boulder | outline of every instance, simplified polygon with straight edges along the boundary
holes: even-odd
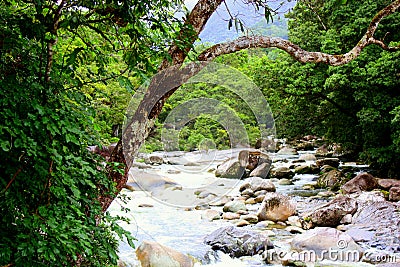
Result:
[[[255,169],[251,171],[249,176],[253,177],[257,177],[266,178],[268,175],[271,165],[271,163],[269,162],[266,162],[259,164]]]
[[[210,206],[223,206],[228,202],[232,200],[232,198],[228,196],[225,195],[219,198],[216,198],[209,203]]]
[[[295,205],[291,202],[289,197],[278,193],[269,193],[265,195],[257,214],[259,221],[266,220],[270,220],[275,222],[280,221],[285,221],[291,216],[295,214],[296,209]]]
[[[263,199],[264,201],[265,195],[258,195],[260,196],[256,196],[255,201],[257,203],[262,203]]]
[[[255,194],[256,192],[264,190],[266,192],[275,192],[276,190],[275,186],[271,181],[257,177],[252,177],[245,180],[244,179],[244,183],[240,188],[241,192],[242,190],[242,194],[246,191],[244,190],[250,189]]]
[[[279,180],[278,184],[281,185],[293,185],[293,182],[291,180],[284,178],[283,178]]]
[[[245,168],[241,165],[239,161],[235,159],[228,159],[221,164],[217,166],[217,168],[215,172],[215,176],[217,177],[228,178],[238,179],[242,178],[245,172]]]
[[[249,158],[250,152],[247,150],[242,150],[244,151],[240,151],[238,155],[238,159],[240,166],[244,167],[248,166],[248,169],[254,169],[258,162],[256,161],[248,161],[250,160]]]
[[[270,155],[260,152],[258,156],[258,165],[265,163],[273,164],[272,163],[272,159],[268,156]]]
[[[246,204],[251,205],[252,205],[257,203],[255,199],[256,198],[251,197],[251,198],[246,199],[245,204],[248,205]]]
[[[252,256],[257,254],[260,252],[264,251],[273,247],[272,243],[268,239],[268,237],[260,233],[259,233],[245,229],[238,228],[233,226],[228,226],[216,230],[209,235],[205,237],[204,244],[210,245],[213,250],[219,250],[225,253],[230,255],[231,257]]]
[[[346,178],[343,174],[343,173],[339,171],[334,169],[326,173],[324,173],[318,178],[317,183],[317,187],[320,188],[329,188],[332,190],[337,190],[346,182]]]
[[[365,192],[358,192],[351,195],[351,196],[356,198],[357,202],[362,203],[374,202],[378,202],[385,201],[385,197],[383,193],[379,191],[377,191],[373,190],[375,191]]]
[[[242,220],[248,221],[248,222],[253,224],[258,222],[258,218],[257,215],[253,214],[249,214],[247,215],[243,215],[239,218]]]
[[[239,220],[235,225],[238,227],[242,227],[250,225],[250,222],[249,222],[245,220]]]
[[[400,201],[400,187],[392,187],[389,192],[389,200],[392,201]]]
[[[149,160],[150,164],[156,165],[160,165],[164,163],[164,161],[162,157],[160,156],[155,155],[151,155],[150,157],[149,155]]]
[[[319,167],[321,167],[325,165],[327,165],[331,166],[335,168],[338,168],[340,163],[340,160],[337,158],[323,158],[325,159],[320,159],[316,161],[316,165]]]
[[[223,212],[222,218],[226,220],[233,220],[240,219],[240,215],[236,213],[230,212],[225,212],[224,214]]]
[[[363,257],[363,250],[348,234],[341,232],[333,228],[323,227],[319,227],[295,236],[291,243],[291,248],[296,251],[301,253],[302,251],[304,257],[303,261],[312,261],[325,259],[330,260],[334,260],[358,262]]]
[[[296,149],[288,147],[284,147],[280,149],[277,153],[277,154],[282,155],[298,155],[298,153]]]
[[[313,164],[311,165],[305,165],[297,166],[294,171],[297,174],[318,174],[320,172],[320,168]]]
[[[378,187],[378,184],[376,180],[371,174],[365,173],[361,173],[343,185],[341,189],[344,194],[349,194],[362,191],[370,191]]]
[[[137,257],[140,262],[142,267],[191,267],[194,265],[192,259],[186,255],[183,254],[171,248],[167,247],[155,242],[149,241],[143,241],[143,243],[137,248],[136,253]]]
[[[210,192],[206,190],[202,191],[196,196],[200,199],[203,199],[208,197],[211,196],[216,197],[216,194]]]
[[[326,145],[322,145],[322,146],[317,148],[315,155],[317,157],[327,157],[332,156],[334,152],[329,150],[327,145],[325,144]]]
[[[209,210],[206,210],[202,213],[201,218],[204,220],[210,221],[217,220],[221,218],[221,212],[211,209],[207,209]]]
[[[224,206],[223,209],[224,212],[236,212],[240,210],[246,210],[246,206],[245,205],[242,201],[235,200],[227,202]]]
[[[153,191],[159,189],[161,190],[170,187],[175,187],[180,185],[168,177],[165,177],[157,174],[149,173],[143,170],[140,170],[136,168],[132,168],[129,173],[128,180],[128,185],[132,186],[136,189],[138,190],[149,191]]]
[[[388,190],[393,187],[400,187],[400,180],[394,179],[376,179],[379,186],[381,188],[385,190]]]
[[[326,173],[332,170],[337,170],[337,168],[335,168],[329,165],[324,165],[320,168],[320,172],[321,174]]]
[[[366,245],[383,250],[392,251],[396,251],[399,249],[400,239],[400,214],[398,211],[400,207],[399,204],[386,201],[372,201],[362,202],[358,200],[358,208],[352,219],[352,224],[347,225],[346,232],[353,228],[357,228],[370,231],[368,240],[363,241]]]
[[[287,167],[279,167],[271,170],[270,175],[272,177],[280,179],[281,178],[289,178],[289,179],[293,177],[294,175],[294,173]]]
[[[314,148],[314,143],[312,142],[300,140],[302,141],[296,145],[296,149],[299,150],[304,150],[302,151],[309,150],[313,150]]]
[[[262,168],[266,169],[265,168],[269,169],[268,164],[271,165],[272,161],[268,155],[258,150],[244,150],[239,152],[238,159],[241,166],[244,167],[249,170],[252,171],[257,167],[264,163],[268,163],[267,165]]]
[[[339,196],[332,201],[317,208],[310,213],[303,215],[303,218],[308,218],[311,222],[313,226],[318,226],[335,227],[339,225],[344,216],[348,214],[354,214],[356,211],[358,206],[356,200],[346,196]]]
[[[316,161],[316,158],[314,154],[302,154],[301,156],[300,154],[299,160],[312,161]]]

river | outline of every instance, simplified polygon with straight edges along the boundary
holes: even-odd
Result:
[[[222,220],[207,221],[201,218],[203,210],[194,208],[201,206],[210,199],[200,199],[196,197],[195,191],[206,189],[216,194],[217,198],[224,195],[237,196],[239,193],[238,189],[243,181],[234,179],[217,178],[211,170],[215,169],[217,165],[240,150],[191,152],[159,153],[153,154],[175,164],[166,164],[147,166],[140,164],[132,169],[132,174],[145,173],[146,175],[167,177],[178,184],[178,186],[151,188],[139,188],[135,191],[124,190],[120,193],[126,195],[129,199],[125,205],[120,199],[115,199],[108,211],[113,215],[119,215],[126,216],[131,220],[129,224],[122,221],[121,225],[127,230],[131,232],[136,239],[135,243],[136,247],[144,240],[155,241],[200,260],[196,265],[217,266],[271,266],[264,263],[260,256],[246,257],[234,259],[220,252],[212,252],[209,247],[203,243],[204,237],[220,227],[232,225],[230,221]],[[314,184],[317,176],[308,174],[294,176],[292,185],[280,185],[277,180],[272,180],[276,186],[277,192],[292,195],[294,200],[299,203],[298,209],[311,208],[304,202],[307,198],[300,196],[305,192],[310,195],[315,195],[321,191],[309,191],[301,190],[304,184]],[[275,246],[288,248],[290,240],[294,236],[278,225],[268,228],[268,233]],[[140,266],[134,250],[125,242],[121,240],[119,250],[120,260],[128,266]],[[299,155],[284,155],[270,154],[275,166],[290,166],[294,160],[298,159]],[[249,212],[257,211],[258,205],[251,205]],[[121,211],[121,205],[130,209],[128,213]],[[258,230],[255,224],[245,228]],[[222,212],[222,207],[213,207],[211,208]],[[302,151],[298,153],[314,153],[314,151]],[[133,182],[132,177],[129,182]]]

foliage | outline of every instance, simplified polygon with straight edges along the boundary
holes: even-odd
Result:
[[[382,51],[380,47],[372,46],[364,50],[360,56],[349,64],[339,67],[330,67],[319,65],[309,66],[309,73],[303,78],[304,86],[299,86],[292,82],[286,84],[286,86],[296,85],[296,91],[303,91],[303,99],[299,104],[298,108],[302,109],[308,106],[307,102],[316,104],[314,112],[318,119],[312,119],[316,125],[320,125],[326,137],[334,141],[343,143],[347,148],[361,153],[362,158],[374,167],[383,171],[380,175],[399,176],[400,158],[396,145],[398,141],[397,129],[393,123],[400,101],[398,72],[399,60],[399,52],[393,53]],[[333,53],[345,53],[355,46],[368,27],[369,22],[378,11],[391,2],[382,0],[380,1],[347,1],[346,5],[338,4],[334,1],[314,1],[313,10],[300,2],[290,15],[289,30],[290,39],[305,49]],[[400,39],[399,13],[395,13],[381,23],[376,34],[376,39],[383,39],[387,42]],[[302,69],[308,68],[296,62],[289,67],[297,73]],[[319,17],[311,15],[317,13]]]
[[[133,92],[134,84],[156,69],[161,57],[165,57],[165,50],[159,46],[175,36],[178,22],[172,16],[175,2],[165,1],[108,1],[104,2],[80,1],[23,1],[5,0],[0,6],[0,51],[1,124],[0,128],[1,184],[0,195],[0,265],[28,266],[81,265],[99,266],[116,265],[118,238],[126,238],[132,246],[132,236],[116,224],[125,218],[113,217],[103,211],[98,197],[110,195],[115,197],[115,186],[107,176],[104,159],[88,152],[88,145],[99,144],[97,130],[102,126],[99,122],[113,120],[117,123],[123,118],[118,114],[101,115],[108,106],[102,103],[101,93],[113,102],[121,97],[120,90]],[[110,92],[119,86],[119,93]],[[128,74],[136,77],[131,79]]]

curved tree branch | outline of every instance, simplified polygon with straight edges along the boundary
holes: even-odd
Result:
[[[285,39],[263,36],[243,36],[231,42],[224,43],[215,45],[207,49],[198,56],[199,61],[209,61],[221,55],[228,54],[249,48],[270,48],[274,47],[285,51],[298,61],[304,63],[323,63],[334,66],[337,66],[346,64],[358,57],[363,49],[372,44],[378,45],[383,49],[389,51],[396,51],[400,50],[400,45],[398,46],[390,47],[382,41],[374,38],[375,33],[381,20],[385,17],[395,12],[400,6],[400,0],[396,0],[382,10],[373,18],[364,35],[355,47],[345,54],[339,55],[333,55],[321,52],[311,52],[307,51]]]

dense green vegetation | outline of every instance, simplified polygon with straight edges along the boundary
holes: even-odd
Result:
[[[2,160],[0,164],[0,266],[105,266],[117,264],[117,237],[125,237],[132,245],[132,236],[117,224],[124,218],[113,217],[105,213],[100,198],[115,194],[115,185],[107,175],[106,169],[117,167],[110,164],[103,166],[104,159],[88,152],[87,146],[99,144],[100,139],[111,141],[112,126],[121,122],[125,106],[120,104],[130,100],[126,98],[133,90],[133,85],[155,70],[165,52],[150,48],[173,38],[176,22],[173,17],[174,3],[169,1],[108,1],[104,2],[80,1],[17,1],[11,0],[0,3],[0,107],[0,156]],[[148,10],[154,10],[150,16]]]
[[[173,16],[180,1],[138,1],[134,0],[112,1],[39,1],[5,0],[0,5],[0,110],[0,174],[0,265],[31,266],[76,265],[105,266],[117,263],[117,237],[133,238],[116,224],[121,218],[110,217],[100,199],[105,196],[115,196],[115,185],[106,174],[111,170],[124,171],[117,164],[109,163],[88,151],[88,145],[106,145],[119,139],[125,108],[136,88],[154,74],[162,60],[169,57],[166,47],[178,39],[180,29],[187,26]],[[261,89],[269,103],[276,120],[278,137],[294,138],[306,134],[315,134],[342,144],[381,171],[382,175],[399,176],[400,164],[400,52],[388,53],[375,45],[365,49],[359,58],[342,67],[297,63],[286,54],[277,50],[264,49],[245,51],[217,58],[216,62],[229,65],[248,75]],[[289,38],[305,49],[332,53],[344,53],[357,44],[374,14],[391,1],[323,1],[315,0],[312,11],[300,2],[289,16]],[[200,83],[181,87],[166,103],[157,123],[146,144],[148,150],[162,149],[160,138],[162,126],[170,111],[192,98],[209,97],[218,100],[236,112],[247,130],[252,145],[260,135],[254,116],[239,96],[216,85]],[[219,122],[222,118],[203,115],[188,122],[181,132],[179,149],[188,150],[216,147],[222,149],[230,146],[228,133]],[[387,42],[400,39],[400,15],[398,12],[384,20],[377,35]],[[278,35],[283,35],[284,22],[276,23]],[[181,41],[176,45],[184,47],[193,45]]]

